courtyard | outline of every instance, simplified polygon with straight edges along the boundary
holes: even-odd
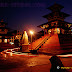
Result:
[[[11,54],[13,55],[9,54],[6,54],[1,52],[0,57],[0,72],[50,72],[51,67],[51,63],[49,59],[53,56],[47,55],[38,54],[40,55],[27,54],[25,52],[24,55],[22,54],[23,55],[19,54]],[[60,57],[60,61],[61,60],[63,65],[66,67],[72,67],[71,61],[72,63],[72,57]],[[66,69],[70,72],[72,72],[72,69]]]

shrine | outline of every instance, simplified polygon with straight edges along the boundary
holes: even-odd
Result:
[[[44,36],[43,36],[40,38],[31,43],[31,45],[29,45],[29,49],[32,51],[36,51],[35,52],[37,51],[39,53],[47,53],[51,54],[49,53],[54,54],[60,54],[70,52],[72,51],[72,30],[71,32],[72,24],[63,20],[65,19],[65,18],[69,16],[70,16],[70,15],[60,11],[62,10],[60,9],[64,8],[64,7],[60,5],[55,3],[55,4],[47,8],[48,9],[52,11],[52,12],[48,14],[43,16],[45,18],[49,21],[45,23],[38,26],[36,26],[42,28],[44,32]]]
[[[55,33],[60,34],[70,34],[71,33],[70,30],[71,32],[70,28],[72,24],[68,22],[64,21],[65,18],[69,16],[70,16],[70,15],[60,11],[62,10],[60,9],[64,8],[64,7],[60,5],[55,3],[55,4],[47,8],[48,9],[52,11],[52,12],[48,14],[43,16],[45,18],[49,21],[45,23],[38,26],[39,27],[43,29],[44,31],[44,35],[45,33],[48,34],[46,33],[51,34],[52,33],[53,34],[57,34]]]

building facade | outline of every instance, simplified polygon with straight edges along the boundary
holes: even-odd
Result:
[[[7,23],[4,22],[3,19],[0,21],[0,43],[5,43],[14,42],[15,39],[18,39],[20,43],[20,39],[22,38],[22,33],[19,31],[18,30],[10,31],[10,28],[7,27]]]
[[[22,37],[22,33],[20,31],[16,30],[12,31],[11,34],[14,35],[10,38],[10,42],[14,42],[15,39],[18,39],[19,41],[19,43]]]

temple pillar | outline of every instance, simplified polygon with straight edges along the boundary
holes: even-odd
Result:
[[[45,34],[45,28],[44,30],[44,36]]]
[[[46,35],[48,33],[46,28]]]

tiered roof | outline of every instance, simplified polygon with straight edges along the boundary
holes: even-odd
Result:
[[[5,24],[6,26],[7,24],[7,23],[3,21],[3,18],[0,22],[1,25]]]
[[[44,23],[36,27],[40,27],[44,25],[50,25],[52,22],[57,21],[58,21],[59,25],[60,23],[67,24],[71,24],[68,22],[59,20],[55,19],[57,20],[53,20],[49,22]]]
[[[62,16],[64,18],[69,17],[67,16],[71,16],[70,15],[63,12],[59,12],[59,16],[61,17]],[[54,17],[54,13],[50,13],[43,16],[45,18],[51,17]]]
[[[53,10],[58,9],[60,10],[65,7],[59,4],[56,4],[55,2],[55,4],[47,8],[48,9]]]
[[[10,38],[11,35],[12,37],[12,35],[8,33],[8,30],[9,32],[10,28],[6,27],[7,23],[3,21],[3,18],[0,22],[0,27],[1,31],[0,32],[0,36],[2,36],[0,39],[4,38],[2,39],[7,38],[5,39]],[[7,33],[5,33],[1,30],[3,29],[4,31],[6,29],[7,30]]]
[[[67,30],[67,29],[69,30],[71,28],[67,26],[72,23],[67,22],[63,20],[67,17],[71,15],[65,13],[67,13],[61,12],[61,9],[64,8],[63,6],[60,5],[55,3],[55,4],[49,7],[47,9],[50,9],[52,12],[48,14],[43,16],[45,18],[49,21],[36,27],[39,27],[44,29],[49,29],[54,27],[59,27],[59,28],[62,28]],[[54,23],[55,25],[52,26],[51,24]],[[55,22],[57,22],[55,23]],[[57,23],[57,24],[56,24]]]

